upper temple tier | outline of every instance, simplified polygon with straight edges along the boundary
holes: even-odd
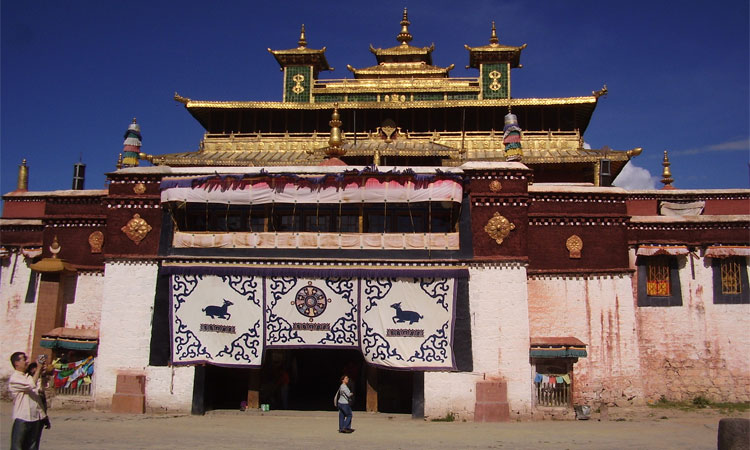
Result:
[[[521,54],[527,45],[513,46],[500,44],[494,22],[486,46],[467,47],[470,68],[479,70],[476,76],[452,77],[448,74],[454,66],[440,67],[432,65],[434,46],[422,47],[412,46],[408,15],[404,9],[395,47],[370,49],[378,65],[359,69],[347,66],[354,78],[319,79],[320,72],[331,70],[325,57],[325,47],[319,50],[309,49],[303,24],[296,49],[269,50],[283,69],[282,101],[225,101],[195,100],[178,95],[174,96],[205,129],[206,133],[197,151],[148,156],[153,164],[175,166],[314,166],[322,164],[334,153],[342,163],[354,165],[457,166],[469,161],[521,161],[535,171],[536,181],[592,182],[607,186],[630,159],[640,153],[640,149],[619,150],[586,148],[583,137],[601,97],[606,94],[606,87],[589,95],[554,98],[516,98],[511,95],[511,71],[520,67]],[[515,119],[510,130],[506,121],[509,116]]]

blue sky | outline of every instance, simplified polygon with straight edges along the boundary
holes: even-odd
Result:
[[[30,190],[70,189],[74,163],[81,159],[87,166],[86,189],[105,188],[105,172],[114,170],[126,127],[134,116],[142,126],[144,153],[159,154],[196,150],[204,130],[173,97],[175,91],[188,98],[206,100],[281,100],[282,75],[274,58],[265,49],[295,48],[301,23],[305,23],[309,48],[327,47],[326,57],[335,71],[321,74],[325,78],[351,77],[345,66],[366,67],[375,62],[367,46],[386,47],[395,46],[403,7],[408,7],[414,46],[434,45],[433,62],[441,67],[456,64],[451,76],[477,76],[476,70],[466,70],[468,52],[462,47],[487,44],[492,20],[496,20],[501,44],[529,46],[522,53],[522,67],[512,73],[512,95],[517,98],[583,96],[607,84],[610,94],[600,101],[584,139],[594,148],[607,146],[619,150],[643,147],[644,153],[633,160],[633,187],[647,187],[660,177],[663,150],[669,150],[676,187],[685,189],[748,188],[750,142],[750,44],[748,0],[714,1],[634,1],[624,2],[574,1],[429,1],[331,2],[143,1],[109,2],[76,0],[69,2],[0,1],[0,181],[2,194],[15,189],[18,164],[26,157],[30,168]]]

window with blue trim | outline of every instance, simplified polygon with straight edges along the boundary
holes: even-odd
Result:
[[[637,258],[638,294],[638,307],[659,307],[682,306],[681,289],[677,256],[641,256]]]
[[[748,288],[747,257],[736,256],[724,258],[712,258],[714,304],[746,304],[750,303],[750,289]]]

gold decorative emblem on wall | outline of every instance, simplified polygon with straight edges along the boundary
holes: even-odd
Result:
[[[487,87],[490,87],[488,88],[494,91],[498,91],[501,87],[500,83],[498,81],[501,77],[501,73],[496,70],[493,70],[488,74],[489,78],[493,80],[491,84]]]
[[[141,195],[145,193],[146,192],[146,188],[144,184],[142,183],[137,183],[133,188],[133,190],[136,194]]]
[[[88,240],[91,249],[91,253],[102,253],[102,248],[104,237],[103,233],[100,231],[94,231],[89,235]]]
[[[581,238],[574,234],[569,237],[566,241],[566,247],[569,252],[569,257],[572,259],[581,259],[581,251],[583,247],[583,243]]]
[[[496,180],[494,180],[490,182],[489,187],[490,191],[494,192],[498,192],[502,189],[502,185],[500,181]]]
[[[301,94],[305,89],[303,85],[302,87],[302,83],[305,79],[304,75],[300,74],[295,74],[292,78],[292,80],[296,83],[292,90],[295,94]]]
[[[126,234],[126,236],[130,239],[137,245],[141,242],[152,229],[150,225],[136,213],[130,221],[120,229]]]
[[[484,227],[485,232],[493,239],[495,240],[498,245],[502,244],[503,240],[509,235],[510,231],[515,230],[515,225],[506,218],[497,212],[495,212],[493,216]]]

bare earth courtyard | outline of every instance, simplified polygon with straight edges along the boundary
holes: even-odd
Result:
[[[295,411],[246,412],[232,411],[213,411],[204,416],[165,414],[123,415],[85,410],[54,410],[50,412],[52,428],[43,433],[42,448],[55,449],[222,449],[245,448],[270,449],[310,448],[345,449],[355,448],[378,449],[467,449],[490,448],[527,449],[716,449],[719,418],[725,417],[713,409],[689,412],[644,408],[611,408],[608,421],[599,421],[595,413],[589,421],[557,421],[517,422],[490,424],[458,421],[449,423],[414,420],[408,415],[355,413],[353,425],[357,432],[349,435],[337,433],[337,414],[332,411],[307,412]],[[9,447],[11,404],[3,401],[0,405],[1,417],[0,448],[5,449]]]

